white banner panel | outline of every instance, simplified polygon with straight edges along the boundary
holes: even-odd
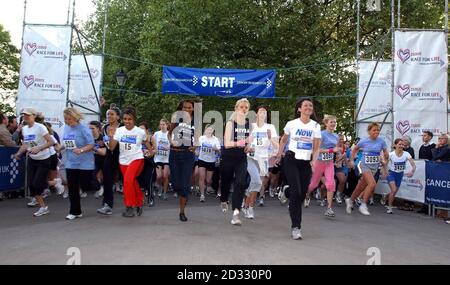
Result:
[[[405,111],[394,111],[394,118],[395,119],[394,126],[394,137],[399,138],[406,135],[411,137],[412,141],[412,146],[415,150],[415,154],[418,156],[419,147],[423,144],[421,135],[423,131],[427,130],[432,132],[436,136],[444,132],[445,134],[447,131],[447,116],[446,112],[434,112],[420,111],[422,112]]]
[[[380,113],[385,112],[391,107],[392,96],[391,95],[391,84],[392,80],[391,67],[392,62],[386,62],[380,61],[378,65],[364,101],[362,105],[361,110],[358,116],[358,120],[362,120]],[[360,106],[374,68],[376,64],[376,61],[359,61],[359,84],[358,105]],[[385,115],[381,115],[368,119],[368,121],[383,121]],[[391,118],[390,114],[386,122],[391,122]]]
[[[447,108],[447,74],[448,62],[447,43],[445,33],[440,31],[395,31],[395,63],[394,90],[395,88],[394,104],[395,110],[401,110],[446,112]]]
[[[69,100],[95,112],[99,112],[99,108],[98,104],[85,62],[83,55],[72,55],[70,71]],[[98,55],[88,55],[86,58],[99,100],[101,95],[100,89],[102,74],[102,56]],[[93,113],[89,111],[76,106],[81,109],[83,113]]]
[[[99,115],[90,113],[83,113],[83,119],[81,121],[82,124],[88,125],[90,123],[88,122],[95,121],[99,121]],[[78,108],[76,109],[80,109],[80,110],[82,109]]]
[[[17,102],[17,113],[20,114],[21,110],[26,107],[33,107],[38,113],[42,113],[45,117],[45,121],[52,124],[52,129],[60,135],[63,133],[64,120],[63,111],[65,109],[66,105],[65,101],[53,100],[22,100]]]
[[[23,43],[21,56],[20,79],[18,93],[19,100],[36,100],[38,99],[66,101],[69,61],[71,30],[71,26],[42,26],[26,25],[24,30]]]
[[[390,124],[384,124],[381,130],[379,137],[385,140],[386,143],[390,152],[391,148],[391,147],[393,143],[392,136],[392,125]],[[358,125],[358,129],[357,136],[361,138],[363,138],[368,137],[368,133],[367,130],[369,123],[359,123]]]
[[[403,176],[402,183],[396,197],[410,201],[424,203],[425,199],[425,160],[415,160],[416,168],[414,175],[410,178]],[[386,179],[380,178],[376,187],[375,193],[380,194],[386,194],[390,193],[390,189],[388,183]],[[406,173],[411,171],[411,167],[407,161],[407,166],[405,172]]]

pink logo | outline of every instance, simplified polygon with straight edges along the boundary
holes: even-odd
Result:
[[[27,90],[35,81],[34,76],[32,75],[28,75],[30,76],[24,76],[22,79],[22,83],[26,86]]]
[[[88,102],[92,105],[95,105],[96,103],[96,99],[94,95],[90,94],[88,98]]]
[[[27,53],[31,56],[37,48],[37,47],[36,43],[28,43],[25,45],[25,49]]]
[[[97,78],[99,74],[99,71],[96,69],[92,68],[88,69],[90,70],[91,75],[93,79]]]
[[[408,120],[403,120],[405,121],[399,120],[396,125],[396,129],[402,134],[402,136],[406,134],[411,128],[410,124]]]
[[[410,57],[410,50],[408,49],[400,49],[397,51],[397,55],[402,62],[403,63],[405,63]]]
[[[402,86],[400,85],[398,85],[395,90],[396,94],[402,98],[403,100],[409,93],[410,95],[410,86],[407,84],[406,84]]]

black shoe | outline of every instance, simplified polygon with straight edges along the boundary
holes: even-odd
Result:
[[[142,207],[137,207],[136,210],[137,216],[141,216],[143,212],[143,207],[141,206]]]
[[[135,213],[134,208],[130,207],[127,207],[125,211],[126,212],[123,212],[122,216],[125,217],[134,217],[135,215]]]
[[[185,222],[188,220],[184,213],[180,213],[179,215],[180,221]]]

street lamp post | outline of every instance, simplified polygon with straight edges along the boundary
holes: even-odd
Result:
[[[125,90],[123,88],[125,85],[127,79],[127,75],[121,68],[116,74],[116,79],[117,83],[120,88],[119,107],[120,110],[122,107],[122,103],[124,99],[124,92]]]

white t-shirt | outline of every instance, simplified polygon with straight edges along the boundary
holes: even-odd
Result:
[[[219,139],[213,135],[210,139],[206,136],[201,136],[199,139],[200,150],[199,157],[198,159],[203,161],[206,162],[212,163],[216,162],[216,153],[217,152],[212,149],[215,148],[219,149],[221,148]]]
[[[168,139],[168,132],[164,133],[161,131],[157,131],[159,132],[155,132],[154,136],[156,143],[156,153],[154,158],[154,162],[157,163],[169,163],[170,143]]]
[[[412,158],[410,154],[404,150],[403,153],[399,158],[396,154],[395,151],[393,151],[389,153],[389,170],[399,173],[404,172],[404,171],[406,167],[406,162],[407,160]]]
[[[270,130],[271,138],[277,138],[278,136],[274,125],[265,123],[262,127],[258,127],[256,123],[253,123],[251,127],[251,135],[253,138],[252,145],[255,149],[254,157],[268,158],[271,152],[272,152],[271,147],[271,142],[268,137],[268,130]]]
[[[311,160],[311,156],[313,151],[313,142],[315,138],[321,138],[321,133],[320,124],[311,119],[306,125],[298,118],[288,122],[284,129],[285,134],[290,137],[289,142],[289,150],[295,153],[295,158],[299,160]]]
[[[43,125],[39,123],[34,123],[32,127],[26,126],[23,127],[22,131],[24,143],[27,147],[27,151],[30,151],[32,147],[39,146],[44,146],[47,142],[44,136],[49,134],[47,128]],[[50,157],[50,152],[48,148],[47,148],[36,154],[29,154],[30,158],[37,160],[42,160],[46,159]]]
[[[131,130],[126,129],[124,126],[117,129],[114,136],[114,140],[118,141],[120,148],[119,163],[122,165],[129,165],[135,160],[144,158],[142,150],[142,142],[146,140],[146,135],[145,131],[136,126]]]

